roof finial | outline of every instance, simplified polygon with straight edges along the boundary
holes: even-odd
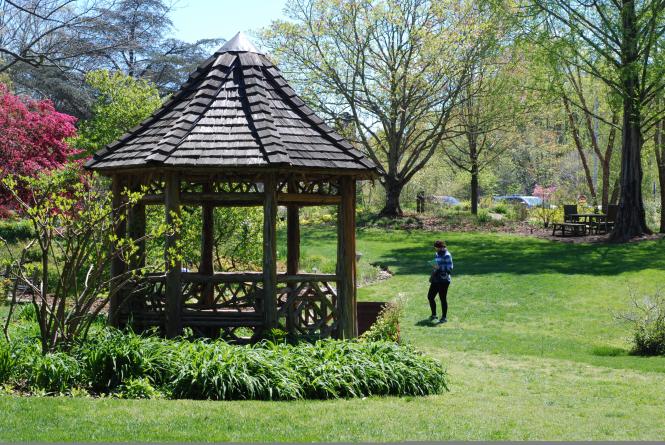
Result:
[[[235,36],[224,44],[217,53],[232,52],[250,52],[259,54],[263,54],[252,44],[243,32],[238,32]]]

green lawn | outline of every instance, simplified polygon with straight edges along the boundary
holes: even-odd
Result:
[[[401,292],[407,296],[407,310],[401,326],[404,338],[443,362],[450,372],[451,391],[441,396],[422,398],[370,398],[362,400],[275,402],[131,401],[107,399],[27,398],[0,396],[0,441],[18,440],[171,441],[362,441],[498,439],[502,440],[665,439],[665,357],[643,358],[628,355],[630,331],[613,316],[627,309],[631,298],[654,293],[665,281],[665,239],[619,246],[566,244],[498,234],[428,233],[372,230],[358,233],[358,248],[364,261],[384,264],[397,274],[392,279],[360,289],[360,300],[386,300]],[[423,322],[430,313],[425,296],[432,241],[438,237],[447,240],[455,261],[455,273],[449,296],[449,324],[432,327]],[[335,253],[333,230],[303,230],[305,255],[329,258]]]

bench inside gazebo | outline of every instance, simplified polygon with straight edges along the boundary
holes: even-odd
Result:
[[[240,33],[194,71],[178,92],[146,121],[94,155],[86,166],[111,178],[115,208],[122,208],[123,190],[143,190],[145,194],[139,204],[127,208],[127,220],[116,227],[117,235],[142,240],[146,229],[145,205],[164,205],[166,223],[177,221],[182,206],[201,206],[201,260],[196,272],[184,272],[179,257],[177,232],[167,238],[164,271],[147,275],[112,294],[109,322],[116,326],[130,324],[138,330],[156,327],[169,337],[180,335],[186,327],[200,335],[224,337],[237,340],[258,338],[273,328],[280,328],[295,336],[351,338],[357,336],[355,257],[355,192],[357,180],[375,177],[375,165],[319,118],[292,90],[274,65]],[[263,267],[261,272],[216,272],[213,265],[213,211],[216,206],[261,206],[263,210],[263,244]],[[299,207],[312,205],[338,205],[337,265],[335,274],[300,273],[300,250]],[[287,265],[285,271],[277,272],[276,247],[276,222],[278,205],[287,207]],[[126,264],[117,257],[110,268],[113,277],[143,264]]]

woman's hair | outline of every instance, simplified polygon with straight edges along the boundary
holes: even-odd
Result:
[[[436,240],[434,243],[434,247],[439,248],[446,248],[446,246],[445,242],[440,240]]]

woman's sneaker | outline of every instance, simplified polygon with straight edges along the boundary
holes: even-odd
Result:
[[[431,315],[429,319],[430,321],[434,321],[437,320],[437,316],[435,315]]]
[[[447,318],[443,317],[439,320],[439,323],[447,323]]]

